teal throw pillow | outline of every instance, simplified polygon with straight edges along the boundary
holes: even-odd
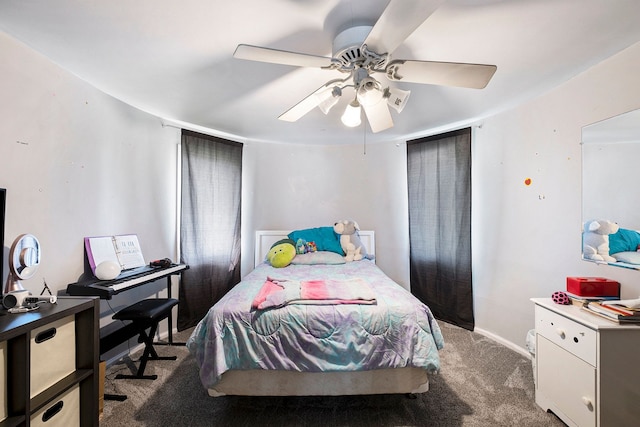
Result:
[[[344,255],[339,239],[339,235],[333,231],[333,227],[327,227],[321,227],[306,229],[292,231],[287,237],[295,242],[297,242],[299,238],[306,241],[315,243],[317,251],[329,251]]]

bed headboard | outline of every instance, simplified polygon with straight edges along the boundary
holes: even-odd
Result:
[[[254,266],[258,265],[264,261],[268,252],[273,244],[279,240],[287,238],[290,231],[284,230],[257,230],[255,236],[255,251]],[[358,231],[360,239],[366,250],[367,254],[375,256],[375,232],[371,230]]]

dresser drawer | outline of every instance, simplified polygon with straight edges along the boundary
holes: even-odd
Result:
[[[30,367],[31,371],[30,378],[30,396],[34,397],[76,370],[76,358],[75,316],[69,316],[31,331],[30,346]]]
[[[30,426],[55,427],[65,427],[80,426],[80,397],[79,386],[76,386],[53,400],[50,404],[45,407],[31,416],[30,421]]]
[[[584,427],[595,427],[597,414],[596,368],[543,337],[538,335],[536,351],[537,379],[536,401],[543,409],[554,411],[566,424]]]
[[[591,365],[596,367],[597,341],[597,332],[580,323],[576,322],[540,306],[535,305],[535,325],[536,333],[546,338],[557,345],[573,354]]]

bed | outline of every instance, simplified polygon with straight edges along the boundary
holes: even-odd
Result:
[[[210,309],[194,330],[187,342],[187,346],[199,365],[200,380],[210,396],[237,395],[263,396],[348,395],[400,393],[422,393],[428,390],[430,374],[436,373],[441,368],[438,352],[444,344],[440,330],[428,307],[420,302],[401,286],[394,282],[375,265],[375,233],[361,230],[360,237],[370,259],[334,264],[335,258],[322,251],[302,264],[290,265],[284,268],[275,268],[262,261],[273,243],[287,236],[287,231],[257,231],[256,236],[255,269]],[[374,297],[374,301],[338,303],[286,303],[276,308],[257,309],[256,300],[269,280],[298,284],[314,279],[341,285],[360,280]]]

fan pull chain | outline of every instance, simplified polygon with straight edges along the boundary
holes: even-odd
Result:
[[[366,125],[367,127],[366,122],[363,122],[363,155],[366,155]]]

